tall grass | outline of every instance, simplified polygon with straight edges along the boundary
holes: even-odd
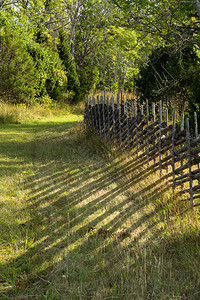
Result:
[[[75,105],[70,105],[66,103],[50,103],[44,104],[34,103],[31,105],[21,104],[17,104],[15,105],[4,102],[0,100],[0,124],[16,124],[29,123],[30,121],[43,119],[44,117],[65,115],[74,113],[77,114],[82,114],[84,109],[83,104],[84,103],[80,103]]]
[[[128,92],[124,91],[123,94],[124,99],[136,99],[136,95],[132,92]],[[104,91],[100,90],[96,90],[92,92],[91,92],[89,96],[91,97],[96,96],[94,97],[99,96],[104,96]],[[111,98],[113,94],[114,95],[116,96],[119,91],[106,91],[106,97],[109,96],[107,97]]]
[[[2,102],[0,102],[0,124],[18,124],[20,121],[21,117],[21,113],[19,113],[19,110],[15,107],[8,104],[6,104]]]
[[[36,123],[30,122],[25,125],[3,126],[0,130],[0,158],[1,162],[0,195],[1,214],[0,219],[1,264],[0,273],[0,294],[2,299],[151,299],[199,299],[200,291],[200,250],[199,214],[197,208],[193,215],[188,211],[186,203],[180,201],[172,193],[168,182],[160,180],[159,174],[150,172],[143,163],[130,153],[116,153],[90,133],[85,132],[79,120],[80,116],[68,114],[64,117],[52,115]]]

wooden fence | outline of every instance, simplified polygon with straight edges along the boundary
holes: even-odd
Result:
[[[161,178],[170,180],[173,191],[178,187],[178,194],[184,195],[182,200],[190,202],[190,206],[192,211],[195,206],[199,206],[198,200],[200,196],[200,138],[198,135],[197,113],[194,113],[195,134],[191,135],[188,117],[184,122],[184,116],[182,113],[179,127],[176,123],[176,109],[173,110],[172,124],[169,124],[168,115],[168,109],[162,110],[162,102],[159,103],[159,108],[157,114],[154,102],[150,112],[148,101],[145,104],[138,107],[136,101],[124,100],[121,95],[117,95],[116,100],[113,95],[111,98],[103,96],[90,98],[86,95],[85,103],[84,121],[87,127],[94,129],[98,135],[103,138],[105,142],[117,143],[119,146],[132,149],[135,154],[146,163],[147,167],[153,170],[159,170]],[[165,116],[163,122],[163,114]]]

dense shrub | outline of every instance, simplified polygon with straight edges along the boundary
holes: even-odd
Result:
[[[13,31],[12,28],[7,27],[4,31],[4,34],[0,36],[0,47],[1,51],[0,60],[0,95],[5,99],[11,102],[28,102],[32,100],[35,95],[35,93],[38,88],[38,75],[36,67],[35,69],[35,64],[32,58],[27,51],[26,46],[21,38],[18,33]]]
[[[47,94],[51,99],[59,100],[66,96],[67,90],[67,79],[62,63],[56,50],[54,50],[49,47],[43,45],[33,41],[28,45],[28,50],[32,58],[35,63],[35,68],[37,69],[38,83],[38,87],[36,93],[36,97],[44,99]]]
[[[74,102],[79,100],[80,90],[80,83],[76,68],[76,64],[74,60],[72,57],[66,34],[65,34],[64,30],[61,30],[59,34],[59,39],[58,50],[60,58],[61,59],[66,71],[68,80],[68,84],[67,85],[68,89],[71,93],[71,101]]]

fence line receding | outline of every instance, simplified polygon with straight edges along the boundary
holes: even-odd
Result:
[[[200,138],[198,134],[197,114],[194,112],[194,134],[190,133],[189,119],[184,120],[184,114],[181,115],[181,121],[178,127],[176,123],[176,109],[173,110],[172,124],[169,125],[168,114],[168,109],[162,112],[162,103],[160,100],[158,112],[156,115],[156,106],[153,102],[151,110],[147,100],[145,104],[138,107],[137,101],[132,100],[124,100],[123,95],[118,95],[116,101],[113,95],[111,98],[104,96],[91,97],[85,96],[85,104],[84,121],[86,126],[95,130],[95,132],[103,138],[105,142],[117,143],[121,148],[128,148],[140,158],[144,161],[149,169],[160,171],[160,177],[170,180],[174,192],[176,187],[179,187],[178,195],[188,195],[182,200],[190,202],[191,211],[196,206],[200,205],[198,201],[200,197]],[[165,116],[165,120],[163,122],[163,116]]]

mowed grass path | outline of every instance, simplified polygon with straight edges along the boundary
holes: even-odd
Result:
[[[96,138],[84,132],[81,122],[83,116],[68,115],[60,117],[51,117],[23,125],[6,125],[0,127],[0,237],[1,247],[0,258],[1,262],[0,275],[0,298],[5,299],[200,299],[200,252],[199,215],[197,209],[193,216],[187,212],[187,207],[173,198],[167,183],[160,181],[156,174],[150,173],[142,163],[128,153],[116,155]]]

